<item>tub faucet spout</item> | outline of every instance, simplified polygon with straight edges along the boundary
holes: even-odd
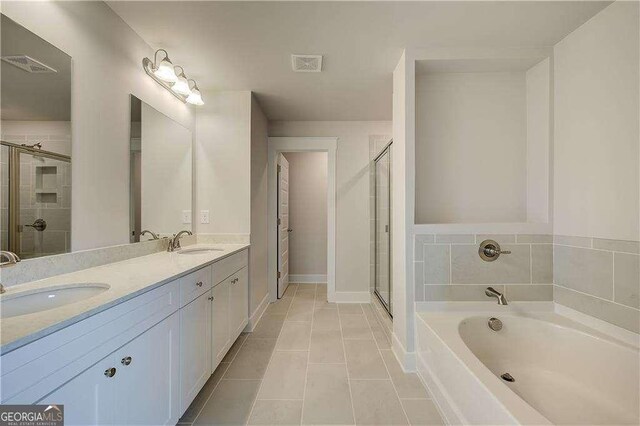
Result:
[[[508,305],[507,301],[503,294],[491,287],[487,287],[485,291],[485,294],[489,297],[493,297],[497,298],[499,306],[500,305]]]

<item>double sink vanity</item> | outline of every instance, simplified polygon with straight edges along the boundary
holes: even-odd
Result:
[[[214,246],[192,245],[173,252],[159,252],[10,287],[0,298],[1,370],[0,400],[2,404],[64,404],[66,424],[175,424],[196,396],[248,322],[248,244],[225,244]]]

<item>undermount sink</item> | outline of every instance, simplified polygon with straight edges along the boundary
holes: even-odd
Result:
[[[225,251],[221,248],[211,247],[195,247],[191,248],[184,248],[177,252],[180,254],[191,255],[210,253],[213,252]]]
[[[55,308],[90,298],[106,291],[111,287],[107,284],[99,283],[78,283],[51,287],[40,289],[33,291],[26,291],[14,294],[7,294],[0,298],[0,318],[6,318],[49,310]]]

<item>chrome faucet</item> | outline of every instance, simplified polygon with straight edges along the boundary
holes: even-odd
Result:
[[[168,252],[172,252],[176,250],[181,248],[180,241],[180,237],[185,234],[189,235],[193,235],[191,231],[186,230],[182,230],[175,235],[171,238],[169,240],[169,245],[167,250]]]
[[[487,287],[485,291],[485,294],[489,297],[493,297],[497,298],[499,306],[500,305],[508,305],[508,303],[506,299],[503,294],[491,287]]]
[[[150,234],[153,240],[158,240],[159,238],[157,234],[149,230],[144,230],[140,233],[140,237],[141,237],[146,234]]]
[[[21,261],[20,257],[16,254],[10,251],[0,250],[0,267],[8,266],[12,266]],[[6,261],[2,261],[2,257],[7,259]]]

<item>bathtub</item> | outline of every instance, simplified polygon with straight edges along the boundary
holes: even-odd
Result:
[[[497,306],[484,311],[444,312],[417,312],[416,318],[417,358],[418,372],[431,391],[448,424],[536,424],[612,425],[629,424],[640,424],[640,375],[639,371],[640,355],[637,336],[617,330],[618,335],[600,331],[548,309],[539,311],[522,310],[510,307]],[[504,326],[496,332],[489,328],[487,320],[492,317],[499,318]],[[516,380],[510,383],[500,377],[507,372]]]

